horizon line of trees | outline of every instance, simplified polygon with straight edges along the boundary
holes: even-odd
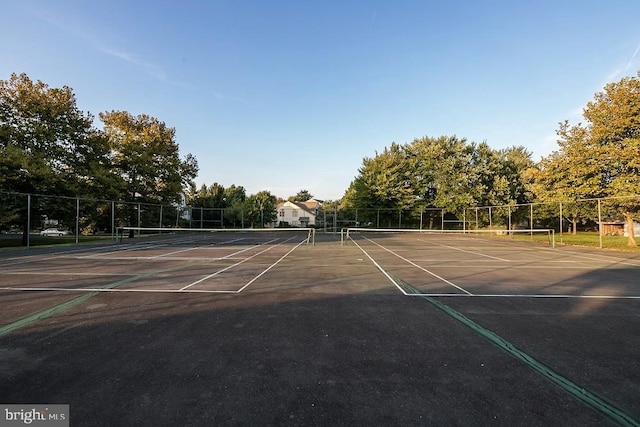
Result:
[[[134,203],[171,205],[181,203],[186,192],[192,187],[199,170],[197,158],[190,153],[181,157],[175,129],[156,118],[145,114],[133,115],[126,111],[107,111],[97,114],[103,126],[100,130],[94,126],[94,115],[79,109],[72,89],[67,86],[53,88],[41,81],[33,81],[25,73],[17,74],[13,73],[8,80],[0,80],[0,192],[11,193],[38,194],[83,198],[98,198]],[[241,199],[251,221],[257,222],[256,208],[265,211],[277,200],[267,190],[247,197],[242,187],[231,186],[228,200]],[[7,203],[0,203],[0,227],[23,226],[27,220],[26,209]],[[128,216],[119,220],[136,224],[136,210],[131,208]],[[27,241],[26,231],[29,227],[24,227],[23,244]]]
[[[455,136],[423,137],[406,144],[393,143],[373,157],[366,157],[342,199],[341,206],[345,208],[379,207],[398,210],[431,207],[443,208],[452,213],[461,215],[464,208],[484,206],[500,206],[539,202],[568,202],[605,197],[638,195],[640,187],[640,71],[636,77],[624,77],[619,81],[606,85],[582,111],[586,124],[570,125],[568,121],[561,122],[557,131],[559,148],[537,163],[532,161],[530,152],[521,146],[498,150],[492,149],[486,142],[476,143]],[[617,216],[626,222],[630,246],[637,246],[634,234],[634,219],[640,210],[638,199],[616,198],[613,204]],[[576,221],[588,219],[589,212],[575,203],[567,214],[574,226],[574,233]]]
[[[364,157],[357,174],[340,200],[326,201],[325,206],[344,209],[361,208],[379,208],[393,210],[434,207],[443,208],[455,214],[468,207],[510,205],[538,202],[567,201],[637,194],[640,183],[640,75],[605,85],[583,109],[585,124],[560,123],[557,131],[559,148],[536,163],[522,145],[496,150],[485,142],[477,143],[455,136],[423,137],[404,144],[393,143],[372,157]],[[217,183],[197,189],[194,180],[198,172],[198,160],[191,154],[180,157],[175,130],[156,118],[143,114],[135,116],[125,111],[109,111],[98,114],[104,128],[95,129],[92,115],[77,109],[75,96],[69,87],[52,88],[40,81],[34,82],[25,74],[12,74],[9,80],[0,80],[0,191],[82,197],[96,196],[129,202],[168,204],[180,203],[185,196],[191,206],[224,208],[232,217],[234,211],[255,223],[264,224],[275,220],[275,206],[281,199],[264,190],[248,197],[243,186],[232,185],[226,188]],[[640,209],[639,202],[621,198],[616,203],[616,213],[628,223],[630,245],[636,246],[632,224]],[[24,213],[18,209],[0,206],[0,224],[24,222]],[[566,213],[574,223],[590,214],[577,207]],[[303,201],[312,197],[306,189],[288,199]]]

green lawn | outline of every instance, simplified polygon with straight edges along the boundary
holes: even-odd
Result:
[[[569,233],[555,234],[555,239],[556,245],[573,245],[599,248],[600,244],[599,236],[597,232],[579,232],[575,235]],[[628,247],[628,238],[623,236],[602,236],[602,247],[608,249],[613,249],[627,251],[640,252],[640,247]],[[537,234],[532,236],[519,234],[511,237],[517,239],[524,239],[545,242],[549,241],[547,235]],[[636,237],[636,241],[640,240]]]

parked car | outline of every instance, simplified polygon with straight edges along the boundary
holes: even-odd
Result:
[[[65,230],[61,230],[56,228],[48,228],[40,232],[41,237],[42,236],[62,236],[70,234],[70,232]]]

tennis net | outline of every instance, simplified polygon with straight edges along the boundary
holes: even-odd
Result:
[[[262,228],[258,229],[250,228],[237,229],[231,228],[169,228],[135,227],[124,226],[117,228],[116,237],[117,242],[141,240],[159,242],[166,244],[179,244],[183,245],[194,244],[211,244],[232,242],[240,242],[246,244],[264,244],[284,242],[288,241],[310,245],[315,245],[315,228]]]
[[[341,230],[341,242],[344,246],[348,241],[360,239],[371,240],[393,238],[401,240],[413,240],[418,239],[425,240],[429,239],[434,240],[467,240],[476,242],[483,240],[489,242],[499,240],[509,240],[515,242],[537,242],[545,244],[551,247],[555,247],[555,233],[553,229],[516,229],[512,230],[504,229],[500,230],[494,229],[462,230],[435,230],[413,229],[387,229],[365,228],[345,228]]]

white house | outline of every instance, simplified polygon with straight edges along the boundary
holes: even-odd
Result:
[[[294,202],[288,201],[282,202],[277,205],[277,222],[278,226],[303,227],[308,227],[315,226],[319,208],[321,205],[321,201],[311,199],[305,202]]]

